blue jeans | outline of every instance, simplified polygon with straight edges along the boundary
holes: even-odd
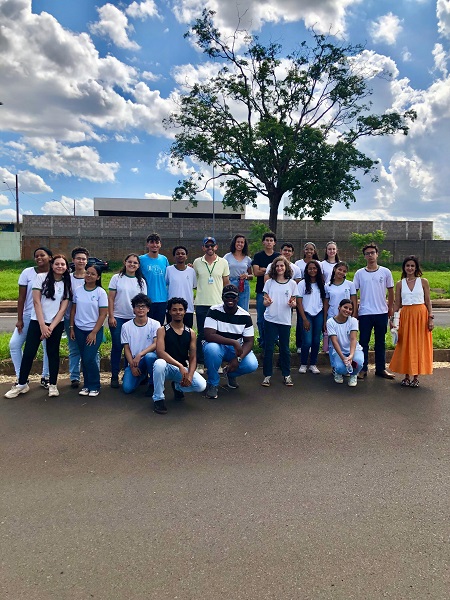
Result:
[[[262,292],[256,294],[257,323],[258,333],[259,331],[258,345],[262,348],[264,348],[264,330],[265,324],[264,315],[266,308],[263,302],[264,298],[264,294]]]
[[[323,311],[321,311],[316,315],[312,317],[309,313],[305,313],[307,319],[310,324],[310,328],[307,332],[302,324],[302,333],[301,356],[301,365],[308,365],[308,356],[310,352],[310,365],[316,365],[317,361],[323,327],[323,319],[324,321]]]
[[[197,305],[195,308],[196,315],[197,331],[197,339],[196,343],[197,351],[197,362],[202,365],[204,362],[203,344],[204,338],[204,324],[208,310],[209,310],[210,306],[202,305]]]
[[[159,321],[162,326],[165,320],[167,307],[167,302],[160,302],[154,303],[152,302],[149,313],[149,316],[153,319]]]
[[[64,318],[64,327],[67,338],[68,343],[69,355],[69,372],[71,381],[80,381],[80,361],[81,359],[78,345],[76,340],[70,339],[70,319]]]
[[[110,327],[111,338],[112,342],[111,355],[110,359],[111,363],[111,373],[113,378],[118,378],[120,370],[120,365],[122,353],[121,332],[122,327],[125,323],[129,321],[130,319],[115,318],[117,324],[116,327]]]
[[[124,373],[122,384],[122,389],[124,393],[129,394],[136,390],[144,379],[149,375],[151,381],[153,370],[153,366],[157,356],[155,352],[149,352],[139,361],[139,368],[141,372],[141,376],[134,376],[129,365],[126,366]]]
[[[14,367],[17,379],[19,379],[20,370],[22,359],[22,348],[25,342],[31,318],[31,314],[23,315],[23,323],[24,325],[21,333],[15,328],[9,343],[10,354]],[[46,340],[42,340],[43,354],[43,360],[42,377],[49,378],[49,365],[46,347]]]
[[[263,369],[264,376],[272,376],[273,372],[273,358],[275,342],[278,338],[279,349],[280,367],[284,378],[290,375],[290,356],[289,343],[291,326],[282,324],[274,323],[266,320],[264,325],[265,339]]]
[[[242,308],[247,311],[249,311],[250,293],[250,286],[248,280],[244,280],[244,291],[239,293],[238,306]],[[230,283],[234,285],[239,288],[239,278],[230,278]]]
[[[206,387],[206,381],[199,373],[195,372],[194,373],[191,385],[187,387],[184,387],[180,385],[182,378],[179,368],[166,362],[164,359],[158,359],[154,362],[153,369],[153,378],[154,388],[153,401],[164,400],[164,384],[166,380],[172,381],[176,382],[175,387],[178,391],[185,392],[203,392]]]
[[[208,377],[207,383],[214,386],[219,386],[220,376],[218,371],[223,361],[229,362],[236,357],[236,353],[234,347],[229,345],[224,345],[211,342],[204,344],[204,355],[205,365],[207,369]],[[244,357],[237,370],[230,373],[231,376],[236,377],[253,372],[258,369],[258,362],[256,357],[252,351]]]
[[[338,374],[344,375],[348,374],[346,365],[345,365],[334,348],[330,340],[329,349],[329,355],[330,363],[332,367]],[[362,369],[364,360],[364,355],[362,350],[355,350],[353,360],[358,366],[353,368],[353,375],[357,375]],[[344,353],[343,352],[344,356],[348,356],[349,353]]]
[[[74,328],[75,338],[79,348],[80,354],[83,364],[83,387],[87,388],[91,391],[96,391],[100,389],[100,373],[97,361],[97,356],[98,350],[103,340],[103,327],[97,332],[95,344],[89,345],[86,344],[86,340],[91,331],[80,330],[75,324]]]
[[[359,316],[360,341],[364,354],[364,360],[363,371],[368,371],[368,357],[369,343],[372,330],[373,328],[375,341],[374,345],[375,355],[375,369],[377,373],[382,373],[385,369],[385,337],[387,329],[388,319],[387,313],[380,314],[364,315]]]

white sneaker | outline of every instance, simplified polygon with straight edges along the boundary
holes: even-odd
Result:
[[[307,370],[307,365],[301,365],[298,372],[301,374],[306,374]]]
[[[316,365],[310,365],[309,370],[311,373],[316,374],[320,374],[320,370],[318,369]]]
[[[55,397],[59,396],[59,391],[56,385],[52,385],[50,384],[48,388],[49,392],[49,394],[48,392],[49,397]]]
[[[299,348],[301,347],[297,348],[297,354],[301,354],[301,348]]]
[[[334,375],[334,381],[339,384],[343,384],[344,381],[343,376],[344,375],[335,372]]]
[[[292,379],[290,375],[285,377],[284,378],[284,384],[287,386],[292,386],[294,385]]]
[[[100,391],[101,390],[90,390],[88,395],[90,396],[88,397],[95,397],[99,395]]]
[[[82,388],[78,393],[78,395],[83,396],[88,396],[89,394],[89,389],[87,388]]]
[[[198,363],[196,370],[196,372],[202,375],[204,374],[205,370],[204,364]]]
[[[265,387],[269,387],[271,384],[271,378],[270,376],[266,376],[261,384],[261,385]]]
[[[355,374],[351,374],[348,382],[348,386],[353,387],[357,386],[357,375]]]
[[[14,398],[18,396],[19,394],[23,394],[29,391],[29,387],[28,384],[20,385],[17,383],[13,385],[9,391],[5,393],[4,397],[7,398]]]

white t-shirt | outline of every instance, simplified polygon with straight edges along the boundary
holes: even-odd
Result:
[[[324,280],[325,284],[330,282],[332,273],[334,268],[337,263],[330,263],[326,260],[322,260],[324,261],[320,261],[321,268],[323,275]]]
[[[146,325],[140,326],[136,325],[133,319],[123,325],[121,331],[121,344],[128,344],[133,358],[140,352],[151,345],[155,340],[157,334],[157,330],[161,327],[160,322],[148,317]]]
[[[352,295],[356,295],[356,290],[355,286],[353,282],[348,280],[344,280],[340,285],[332,284],[326,284],[325,289],[326,295],[329,300],[328,317],[333,317],[337,315],[339,311],[339,304],[341,300],[346,299],[350,300]]]
[[[41,304],[45,323],[50,324],[54,319],[60,308],[61,303],[64,298],[64,281],[55,282],[55,301],[41,294]],[[46,273],[40,273],[36,275],[32,285],[32,290],[42,290],[43,283],[48,274]],[[34,304],[31,315],[31,320],[38,320],[36,314]]]
[[[304,271],[306,264],[305,260],[304,259],[300,259],[295,262],[295,264],[300,270],[302,280],[304,276]]]
[[[298,283],[298,287],[297,292],[298,297],[302,298],[302,303],[304,312],[312,316],[317,315],[323,308],[323,302],[320,293],[320,289],[317,283],[311,283],[311,293],[309,294],[306,293],[306,285],[304,279]]]
[[[376,271],[369,271],[365,268],[360,269],[355,273],[354,280],[355,288],[360,290],[360,298],[359,315],[380,314],[384,314],[388,312],[388,308],[386,300],[386,290],[394,287],[394,283],[391,271],[385,267],[379,266]]]
[[[292,270],[292,278],[293,280],[297,280],[302,279],[302,272],[300,268],[295,264],[291,262],[290,261],[290,266]],[[268,274],[272,265],[271,264],[267,266],[266,270],[266,274]]]
[[[23,312],[23,316],[27,316],[32,314],[33,309],[32,286],[37,274],[36,267],[28,267],[22,271],[19,277],[18,281],[18,285],[27,288],[24,306]]]
[[[99,308],[107,308],[108,304],[107,294],[103,288],[97,287],[93,290],[89,291],[85,289],[85,286],[81,286],[74,292],[73,303],[76,305],[76,309],[74,322],[77,327],[84,331],[92,331],[96,324],[99,316]]]
[[[139,284],[138,279],[134,276],[131,277],[125,274],[114,274],[110,281],[109,289],[116,292],[114,303],[113,314],[115,318],[126,319],[131,319],[135,316],[132,308],[131,301],[137,294],[142,293],[147,295],[147,285],[145,280],[142,280],[142,290]]]
[[[76,289],[83,286],[85,282],[85,281],[84,277],[79,278],[75,277],[75,273],[71,273],[70,276],[71,280],[72,294],[74,295]],[[66,319],[70,319],[70,314],[71,310],[72,302],[68,302],[68,307],[65,313],[64,318]]]
[[[187,313],[194,313],[194,303],[193,289],[197,287],[197,280],[195,270],[191,267],[187,266],[185,270],[182,271],[177,269],[175,265],[171,265],[166,270],[165,276],[168,289],[168,297],[169,299],[174,297],[186,299],[188,306]]]
[[[336,336],[341,350],[344,355],[348,355],[350,352],[350,335],[351,331],[359,331],[358,320],[354,317],[348,317],[344,323],[337,323],[334,318],[327,319],[327,331],[329,337]],[[362,350],[362,348],[357,341],[356,350]]]
[[[266,307],[264,314],[264,319],[270,322],[283,325],[291,325],[292,321],[292,309],[288,303],[292,296],[297,296],[297,283],[291,279],[284,283],[280,283],[273,279],[270,279],[265,282],[263,290],[272,300],[272,304]]]

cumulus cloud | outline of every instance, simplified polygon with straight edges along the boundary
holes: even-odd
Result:
[[[38,175],[27,170],[19,170],[18,175],[19,190],[22,192],[31,193],[41,193],[53,191],[51,187],[45,183],[45,181]],[[15,173],[12,172],[5,168],[0,167],[0,175],[1,181],[4,181],[11,189],[15,187],[16,183],[15,178]]]
[[[6,195],[0,193],[0,206],[8,206],[10,205],[10,201]]]
[[[438,22],[438,28],[439,32],[443,37],[450,38],[450,4],[449,0],[437,0],[436,10],[437,14]]]
[[[449,56],[445,50],[442,44],[439,43],[434,45],[433,54],[435,67],[435,71],[440,72],[445,78],[448,73],[447,64]]]
[[[96,9],[99,15],[99,21],[90,25],[90,29],[91,33],[96,34],[102,37],[109,37],[115,45],[121,48],[125,48],[131,50],[138,50],[140,47],[136,42],[129,39],[128,35],[134,31],[133,26],[129,23],[126,15],[114,5],[108,3]]]
[[[74,214],[74,199],[62,195],[60,201],[52,200],[45,203],[41,208],[43,214],[67,216]],[[82,198],[80,199],[75,199],[75,212],[77,216],[85,215],[86,216],[92,216],[94,213],[94,203],[92,198]]]
[[[132,167],[130,170],[132,173],[137,174],[139,173],[139,168],[137,167]]]
[[[219,2],[219,0],[210,0],[206,6],[216,12],[215,19],[216,24],[221,31],[227,34],[233,34],[237,27],[246,31],[259,31],[264,23],[288,23],[302,20],[307,27],[313,27],[318,33],[332,33],[343,37],[346,33],[346,16],[352,6],[359,4],[362,0],[301,0],[284,0],[260,2],[256,0],[244,0],[238,4],[230,2]],[[174,13],[179,22],[189,23],[199,16],[206,3],[201,0],[174,0]]]
[[[390,12],[385,15],[380,17],[371,23],[369,30],[373,43],[385,43],[389,45],[395,45],[398,35],[403,31],[402,22],[399,17]]]
[[[157,193],[145,193],[144,196],[144,198],[148,199],[167,200],[171,200],[171,196],[169,195],[165,195]]]
[[[2,209],[4,210],[0,210],[0,221],[5,222],[16,222],[16,211],[12,209]],[[19,221],[22,221],[21,216],[20,214],[19,217]]]
[[[133,1],[125,11],[127,15],[133,18],[138,18],[144,20],[150,17],[157,17],[159,16],[157,8],[155,2],[152,0],[145,0],[140,2]]]

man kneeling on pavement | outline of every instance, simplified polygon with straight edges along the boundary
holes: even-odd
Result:
[[[203,347],[205,364],[208,376],[206,391],[206,398],[214,399],[218,397],[218,388],[220,379],[219,370],[223,361],[228,362],[226,373],[229,389],[238,389],[237,377],[255,371],[258,367],[258,361],[252,350],[254,338],[254,329],[250,313],[238,306],[239,291],[236,286],[229,284],[224,287],[222,293],[223,304],[211,306],[207,314],[204,327],[205,339]]]
[[[183,320],[187,310],[188,304],[185,299],[175,297],[168,300],[167,311],[171,319],[170,323],[158,328],[156,340],[156,353],[158,357],[153,366],[153,379],[154,391],[153,395],[154,411],[159,414],[167,414],[167,408],[165,404],[164,384],[167,379],[171,381],[175,400],[184,400],[184,392],[204,392],[206,385],[206,381],[196,370],[197,363],[196,352],[196,333],[184,324]]]

